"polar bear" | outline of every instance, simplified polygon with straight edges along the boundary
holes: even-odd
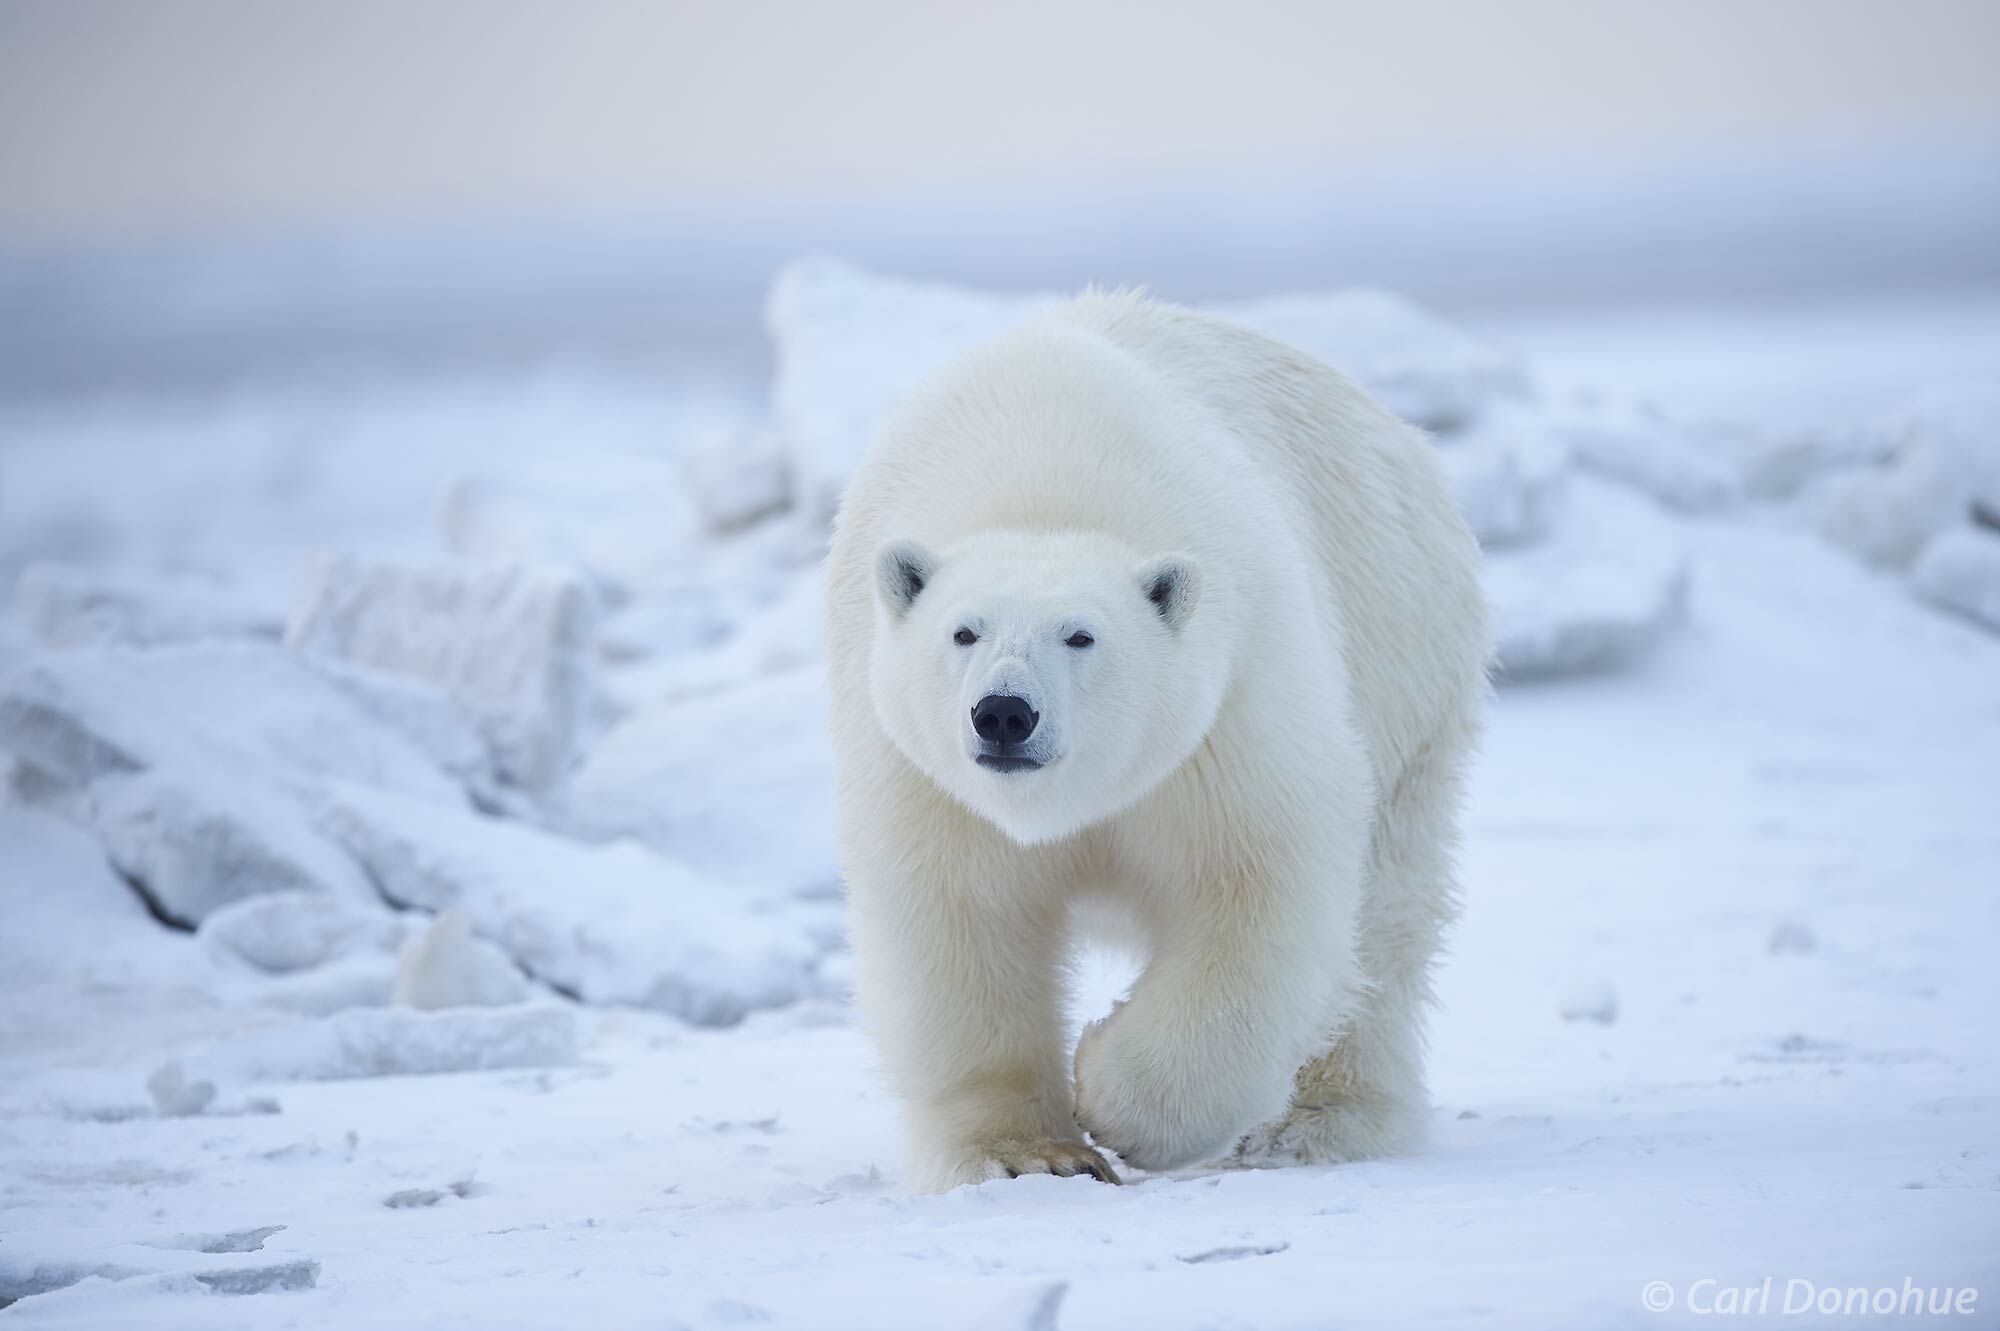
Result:
[[[1428,441],[1323,363],[1241,327],[1131,294],[1085,293],[972,352],[930,380],[887,424],[845,493],[828,560],[828,647],[838,811],[859,1002],[904,1110],[908,1183],[919,1191],[1032,1172],[1117,1178],[1093,1142],[1133,1169],[1157,1170],[1231,1156],[1242,1164],[1349,1161],[1409,1148],[1427,1120],[1422,1033],[1433,959],[1456,899],[1452,865],[1461,782],[1487,687],[1488,648],[1475,542],[1457,513]],[[1078,925],[1109,920],[1142,953],[1145,968],[1126,999],[1065,1057],[1066,960]]]

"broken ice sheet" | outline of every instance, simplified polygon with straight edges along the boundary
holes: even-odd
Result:
[[[453,811],[379,791],[344,785],[329,792],[319,808],[319,825],[364,863],[384,894],[400,905],[462,912],[480,936],[498,945],[531,975],[590,1002],[622,1003],[663,1009],[698,1025],[728,1025],[754,1010],[784,1005],[817,990],[816,965],[833,943],[821,926],[828,909],[782,899],[759,901],[701,878],[635,843],[583,844],[529,826]]]

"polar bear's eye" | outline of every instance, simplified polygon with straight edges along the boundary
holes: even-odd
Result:
[[[954,635],[954,641],[961,646],[969,646],[975,644],[978,640],[977,635],[967,628],[960,628]]]
[[[1078,649],[1090,647],[1094,642],[1094,638],[1087,632],[1079,631],[1069,636],[1065,641],[1067,646]]]

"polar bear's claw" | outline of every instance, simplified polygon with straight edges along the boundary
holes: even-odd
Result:
[[[1049,1174],[1060,1177],[1085,1175],[1113,1185],[1120,1182],[1117,1174],[1101,1154],[1083,1142],[1045,1139],[1033,1141],[998,1143],[988,1147],[981,1172],[987,1177],[1017,1178],[1028,1174]]]
[[[1421,1115],[1395,1104],[1353,1101],[1322,1105],[1294,1105],[1283,1117],[1248,1134],[1236,1145],[1231,1162],[1241,1168],[1269,1168],[1296,1165],[1335,1165],[1396,1155],[1413,1148],[1422,1136]]]

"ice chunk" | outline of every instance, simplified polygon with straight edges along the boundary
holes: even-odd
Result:
[[[84,1254],[63,1246],[77,1240],[58,1234],[10,1235],[6,1250],[0,1253],[0,1308],[33,1296],[52,1324],[109,1325],[126,1319],[106,1319],[102,1304],[93,1298],[86,1311],[59,1307],[65,1291],[87,1289],[90,1282],[129,1282],[145,1286],[132,1306],[143,1303],[157,1312],[162,1293],[242,1295],[313,1288],[320,1266],[314,1260],[253,1252],[182,1253],[153,1244],[123,1243],[106,1245],[92,1238]]]
[[[1972,509],[1969,481],[1945,449],[1928,438],[1914,437],[1882,465],[1846,468],[1823,475],[1808,485],[1799,498],[1798,509],[1805,522],[1824,537],[1871,564],[1894,568],[1906,567],[1934,534],[1964,521]]]
[[[569,1008],[550,1004],[518,1004],[507,1007],[460,1007],[428,1012],[406,1007],[349,1009],[324,1017],[296,1020],[231,1036],[184,1059],[185,1076],[220,1083],[257,1081],[324,1080],[552,1066],[574,1063],[582,1043],[576,1014]]]
[[[877,276],[835,261],[811,260],[791,264],[777,275],[766,304],[765,323],[774,350],[773,412],[788,454],[793,500],[818,519],[831,514],[850,475],[886,417],[921,380],[976,344],[1010,327],[1055,299],[1046,295],[1001,295]]]
[[[719,693],[658,703],[627,718],[600,741],[564,791],[561,802],[568,824],[595,836],[635,835],[706,876],[789,890],[832,889],[838,876],[832,805],[833,775],[826,720],[824,674],[816,663]]]
[[[78,788],[106,774],[160,767],[191,781],[257,782],[300,790],[327,778],[351,780],[425,798],[462,803],[463,793],[424,752],[398,731],[372,717],[314,670],[280,647],[260,644],[207,644],[143,651],[112,649],[44,656],[0,686],[0,748],[12,752],[58,783]]]
[[[1579,478],[1572,488],[1573,502],[1557,531],[1544,543],[1492,556],[1485,561],[1483,581],[1491,609],[1498,664],[1503,677],[1517,679],[1575,673],[1619,666],[1646,654],[1682,618],[1690,575],[1683,543],[1672,523],[1644,498],[1605,483]]]
[[[0,1250],[0,1310],[30,1297],[48,1297],[53,1292],[91,1280],[120,1281],[142,1274],[144,1268],[132,1266],[101,1254],[80,1258],[64,1254],[43,1254],[31,1240],[25,1243],[11,1241],[5,1250]]]
[[[1773,955],[1810,955],[1818,950],[1818,937],[1808,922],[1796,916],[1784,916],[1775,922],[1767,938],[1767,951]]]
[[[598,655],[610,674],[635,664],[693,653],[713,646],[728,635],[731,626],[728,611],[711,589],[692,582],[673,586],[666,594],[636,597],[603,618],[596,644]],[[614,689],[615,685],[607,681],[604,687]]]
[[[1854,432],[1871,446],[1861,453],[1869,462],[1824,471],[1803,487],[1796,506],[1809,526],[1871,564],[1891,568],[1907,567],[1935,535],[1961,526],[1981,511],[2000,514],[2000,379],[1952,382],[1933,386],[1895,415]]]
[[[567,568],[581,570],[613,604],[687,560],[703,525],[689,495],[686,463],[676,457],[595,451],[584,466],[562,449],[543,463],[467,475],[452,487],[443,509],[443,533],[446,546],[471,564],[486,567]]]
[[[1942,532],[1928,543],[1912,570],[1910,583],[1918,596],[1932,604],[1965,615],[1988,628],[2000,632],[2000,533],[1984,527],[1967,526]]]
[[[53,647],[116,646],[146,647],[212,638],[278,638],[283,626],[282,614],[219,580],[146,574],[112,575],[41,560],[24,569],[16,585],[15,602],[38,641]]]
[[[0,614],[0,679],[12,674],[30,654],[31,650],[17,622],[12,616]]]
[[[1433,430],[1454,430],[1476,422],[1490,406],[1527,396],[1528,377],[1518,358],[1453,326],[1407,298],[1391,292],[1363,289],[1296,295],[1212,307],[1208,312],[1232,319],[1311,354],[1351,378],[1399,417]]]
[[[394,1002],[396,963],[393,953],[357,952],[337,958],[313,969],[257,979],[221,991],[228,1001],[240,999],[295,1013],[322,1015],[359,1007],[384,1007]]]
[[[404,1006],[427,1009],[467,1006],[504,1006],[526,1000],[529,989],[517,966],[498,948],[472,935],[468,919],[461,911],[451,910],[439,914],[430,926],[403,946],[399,962],[394,1001]]]
[[[597,649],[609,675],[635,667],[640,676],[652,665],[670,668],[669,658],[689,658],[755,628],[773,604],[791,595],[817,596],[817,567],[825,555],[825,532],[790,521],[767,521],[710,542],[697,559],[665,572],[607,614],[598,626]],[[815,600],[804,615],[803,633],[817,634]],[[623,682],[609,686],[626,693]]]
[[[212,1082],[205,1080],[190,1080],[179,1060],[170,1060],[158,1067],[149,1075],[146,1085],[158,1113],[163,1117],[190,1117],[200,1115],[215,1100],[216,1088]]]
[[[1712,446],[1736,462],[1752,494],[1768,498],[1790,498],[1823,476],[1847,476],[1849,485],[1884,479],[1874,472],[1889,469],[1911,452],[1931,453],[1939,468],[1968,500],[2000,513],[2000,379],[1966,379],[1932,385],[1898,411],[1883,418],[1835,427],[1768,431],[1718,428],[1708,432]],[[1947,525],[1957,513],[1945,513]]]
[[[587,693],[592,599],[580,581],[561,572],[517,566],[480,567],[447,563],[419,563],[346,557],[325,562],[288,630],[288,641],[301,651],[417,678],[440,686],[478,725],[502,774],[530,791],[545,787],[565,770],[572,755]]]
[[[101,1009],[70,997],[165,992],[185,986],[189,969],[184,940],[162,938],[128,885],[108,866],[101,848],[86,831],[47,811],[17,807],[0,794],[0,996],[11,1019],[0,1040],[10,1058],[33,1059],[36,1049],[58,1050]],[[0,1094],[23,1089],[19,1083],[0,1087]],[[121,1032],[107,1029],[106,1038],[116,1038]]]
[[[326,680],[277,646],[243,645],[63,653],[42,658],[0,690],[0,746],[18,755],[47,799],[63,805],[94,829],[113,862],[136,883],[163,919],[191,926],[225,905],[267,891],[306,891],[372,901],[373,891],[356,865],[319,834],[298,799],[329,779],[352,779],[447,805],[464,803],[464,792],[402,734],[369,716]]]
[[[1059,1331],[1059,1314],[1069,1287],[1069,1281],[1039,1281],[1025,1288],[995,1291],[982,1305],[968,1325],[975,1331]]]
[[[1932,442],[1948,459],[1969,498],[1990,513],[2000,514],[2000,377],[1945,381],[1923,391],[1904,409],[1903,418],[1913,432]]]
[[[824,658],[825,596],[822,568],[815,566],[791,578],[776,598],[749,618],[727,648],[737,679],[775,672]]]
[[[1438,451],[1456,502],[1482,547],[1496,549],[1531,543],[1544,537],[1555,522],[1566,495],[1570,472],[1568,450],[1536,417],[1522,413],[1505,413],[1442,446]]]
[[[1550,411],[1546,421],[1550,433],[1568,447],[1580,465],[1639,489],[1668,506],[1690,512],[1708,512],[1739,500],[1744,490],[1738,469],[1709,450],[1700,434],[1639,405],[1570,404]]]
[[[263,893],[311,893],[338,896],[354,902],[373,899],[373,890],[356,864],[319,834],[300,804],[288,794],[253,781],[159,770],[108,774],[91,785],[85,802],[87,821],[98,834],[112,863],[141,889],[160,917],[190,927],[223,907]]]
[[[1615,989],[1609,981],[1601,978],[1578,978],[1566,989],[1559,1003],[1559,1011],[1563,1020],[1568,1022],[1587,1021],[1608,1025],[1615,1022],[1619,1014],[1619,1003]]]
[[[379,907],[371,908],[324,894],[292,890],[278,891],[237,902],[208,914],[197,931],[197,939],[211,956],[251,967],[257,972],[276,975],[310,970],[357,951],[380,951],[398,946],[404,932],[402,922]]]
[[[384,895],[404,906],[463,911],[479,935],[497,944],[532,975],[588,1001],[628,1003],[664,1009],[699,1025],[727,1025],[754,1009],[781,1006],[815,990],[814,967],[830,943],[812,914],[793,902],[764,906],[697,878],[682,867],[635,844],[583,845],[522,825],[495,821],[373,791],[344,786],[324,800],[320,824],[364,861]]]
[[[1844,467],[1881,464],[1894,455],[1903,442],[1878,428],[1863,426],[1786,428],[1778,429],[1738,424],[1714,424],[1704,432],[1714,454],[1735,468],[1749,497],[1767,500],[1789,500],[1820,474]]]
[[[408,739],[443,770],[459,780],[476,799],[487,804],[498,803],[499,775],[489,743],[470,717],[436,684],[331,658],[308,658],[314,670],[370,715]]]
[[[319,1261],[303,1258],[286,1260],[256,1260],[193,1272],[193,1278],[210,1292],[222,1295],[251,1295],[277,1290],[294,1291],[314,1288],[320,1271]]]
[[[820,569],[814,568],[796,576],[776,599],[750,616],[737,632],[712,650],[657,662],[651,670],[637,677],[644,692],[633,698],[637,706],[725,690],[738,684],[822,661],[824,654],[824,583]]]
[[[965,351],[1056,301],[1052,293],[1000,294],[879,276],[834,261],[814,260],[792,264],[778,275],[766,305],[766,324],[777,357],[772,409],[791,462],[793,501],[821,519],[832,512],[845,483],[889,413],[921,380]],[[1474,420],[1490,404],[1526,393],[1526,377],[1515,359],[1465,334],[1399,296],[1375,291],[1345,291],[1218,306],[1211,311],[1287,341],[1339,368],[1404,418],[1432,428],[1454,428]]]
[[[779,436],[769,430],[720,430],[690,450],[682,461],[687,485],[705,528],[712,533],[732,533],[784,508],[790,500],[790,483]]]

